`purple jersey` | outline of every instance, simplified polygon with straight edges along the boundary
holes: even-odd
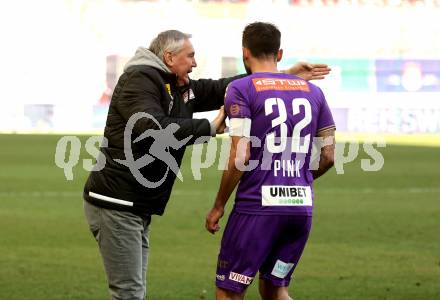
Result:
[[[312,215],[313,203],[313,177],[309,169],[313,140],[319,131],[334,128],[334,122],[329,107],[321,90],[316,86],[298,77],[280,73],[255,73],[247,77],[236,80],[229,85],[225,101],[225,109],[231,123],[231,135],[242,135],[234,133],[249,131],[250,126],[251,147],[249,165],[250,169],[244,173],[237,190],[235,208],[238,212],[256,214],[273,214]],[[237,123],[241,127],[237,130],[233,128]]]

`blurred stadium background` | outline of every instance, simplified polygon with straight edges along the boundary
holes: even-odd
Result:
[[[332,67],[332,74],[323,81],[314,82],[322,87],[334,114],[338,129],[338,141],[355,140],[386,140],[388,147],[379,149],[386,159],[381,171],[368,173],[361,170],[360,161],[364,154],[346,166],[345,175],[336,175],[334,170],[317,184],[316,218],[312,235],[292,288],[295,299],[440,299],[440,244],[438,236],[440,225],[440,176],[438,159],[440,147],[440,1],[395,0],[351,1],[334,0],[196,1],[41,0],[37,1],[0,1],[1,65],[0,155],[0,299],[106,299],[105,279],[97,249],[88,232],[82,214],[81,190],[87,174],[80,160],[74,171],[74,181],[68,181],[54,162],[55,146],[61,135],[78,133],[84,146],[87,135],[101,135],[112,91],[125,63],[138,46],[146,46],[161,30],[178,29],[192,34],[198,65],[191,78],[217,78],[243,72],[241,61],[241,31],[247,23],[258,20],[272,22],[281,29],[284,54],[281,69],[297,61],[324,62]],[[183,168],[185,181],[177,184],[165,216],[153,220],[151,260],[149,271],[150,299],[211,299],[219,237],[211,237],[203,231],[204,216],[213,200],[221,173],[215,167],[202,171],[202,182],[193,180],[190,167],[191,147],[187,152]],[[256,299],[257,292],[253,286],[248,299]],[[81,159],[91,157],[82,150]]]

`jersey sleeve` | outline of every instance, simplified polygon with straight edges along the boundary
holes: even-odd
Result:
[[[318,120],[317,133],[336,128],[334,120],[330,109],[323,93],[320,88],[319,90],[321,97],[321,103],[320,107]]]
[[[243,92],[235,83],[231,83],[226,91],[225,102],[225,111],[229,119],[229,127],[230,136],[239,136],[250,137],[251,121],[251,114],[249,105],[249,101],[246,96],[244,96]]]

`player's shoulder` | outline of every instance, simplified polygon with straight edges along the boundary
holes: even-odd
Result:
[[[290,75],[291,78],[298,81],[302,81],[301,82],[300,86],[304,87],[300,89],[307,94],[310,99],[315,99],[318,103],[326,100],[325,99],[323,92],[319,86],[298,76],[294,75]]]
[[[229,83],[228,87],[241,88],[247,86],[252,81],[251,76],[244,76],[246,77],[242,77],[235,80],[230,83]]]
[[[298,82],[299,84],[307,86],[311,93],[312,92],[321,92],[321,89],[316,85],[311,82],[304,79],[296,75],[290,74],[284,74],[284,78],[287,79],[293,80]]]
[[[225,97],[225,101],[227,101],[231,96],[235,97],[239,96],[241,98],[246,98],[249,93],[249,76],[247,76],[235,80],[229,83],[227,87],[226,88]]]
[[[322,92],[321,88],[313,83],[309,82],[311,81],[306,81],[308,85],[311,92],[315,92],[321,94],[322,94]]]

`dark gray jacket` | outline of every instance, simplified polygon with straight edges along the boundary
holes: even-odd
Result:
[[[182,140],[188,137],[192,136],[185,146],[176,150],[169,147],[169,151],[180,167],[186,145],[191,144],[199,137],[212,135],[211,128],[208,119],[192,119],[193,113],[218,109],[223,103],[226,86],[237,77],[215,80],[207,79],[191,80],[188,86],[181,88],[177,87],[176,75],[172,74],[159,58],[145,48],[139,48],[134,56],[127,64],[113,92],[103,136],[109,141],[107,147],[101,147],[101,151],[106,160],[105,167],[99,171],[92,171],[89,176],[84,188],[84,199],[97,206],[120,210],[130,211],[142,215],[149,215],[153,214],[162,215],[169,198],[176,176],[163,161],[156,159],[139,170],[144,178],[150,182],[158,182],[163,179],[163,183],[154,188],[146,187],[138,182],[128,167],[116,160],[125,160],[124,145],[124,132],[127,122],[132,115],[138,112],[145,112],[153,116],[164,129],[170,124],[174,123],[180,126],[174,135],[177,140]],[[159,129],[156,123],[147,118],[141,118],[134,126],[131,138],[131,148],[135,160],[148,153],[153,139],[147,138],[139,142],[132,143],[137,137],[149,129]]]

